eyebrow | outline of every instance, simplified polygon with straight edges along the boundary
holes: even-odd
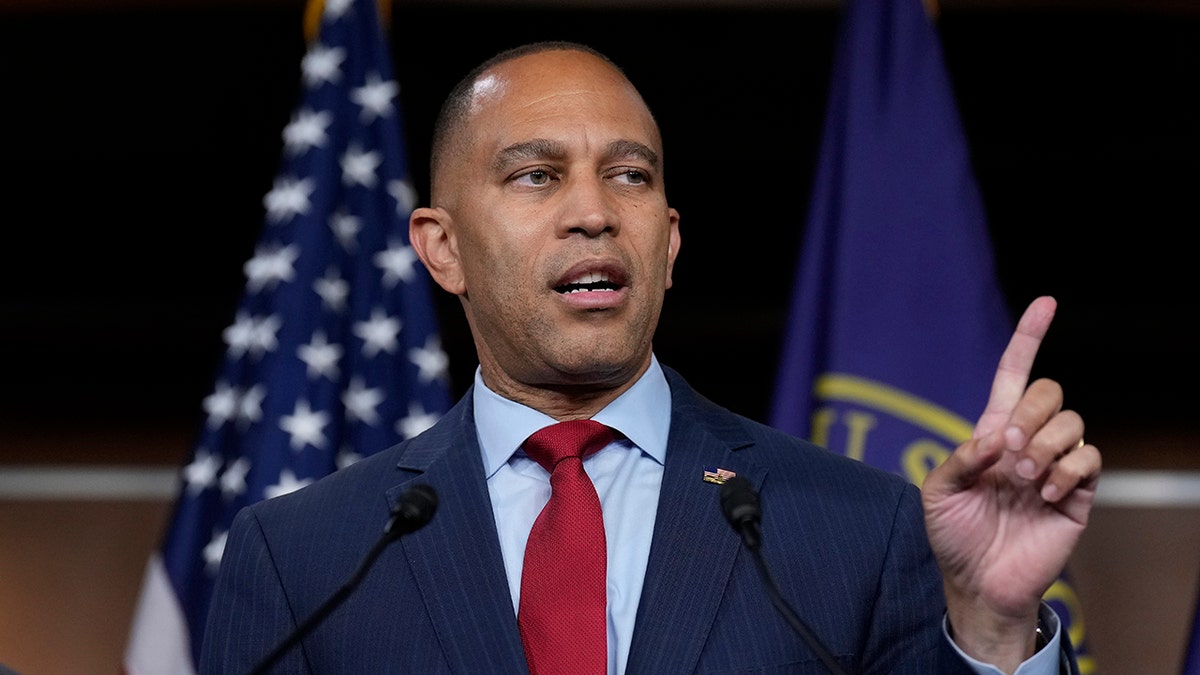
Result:
[[[532,139],[510,145],[497,152],[492,162],[492,168],[497,171],[504,171],[512,164],[530,160],[564,160],[568,153],[566,147],[562,143],[548,139]],[[609,159],[628,157],[639,158],[657,171],[659,164],[659,156],[653,149],[642,143],[631,140],[621,139],[610,142],[607,147],[605,157]]]
[[[497,171],[504,171],[512,164],[533,159],[562,160],[568,154],[564,145],[558,142],[547,139],[532,139],[510,145],[500,150],[495,156],[492,162],[492,168]]]
[[[650,165],[651,168],[657,170],[659,165],[659,156],[653,149],[640,142],[622,139],[613,141],[607,147],[607,157],[612,158],[631,157],[640,159]]]

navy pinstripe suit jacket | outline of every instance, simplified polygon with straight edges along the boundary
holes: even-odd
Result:
[[[666,465],[648,567],[627,668],[628,675],[684,673],[824,673],[824,667],[771,604],[753,559],[724,519],[719,504],[719,487],[701,480],[705,466],[721,466],[749,479],[761,493],[764,554],[787,601],[846,667],[856,673],[970,673],[942,636],[943,598],[939,573],[927,542],[918,491],[905,480],[819,448],[724,410],[700,396],[674,371],[664,368],[674,398]],[[415,481],[430,484],[440,496],[437,514],[426,527],[395,542],[382,554],[354,594],[278,664],[279,673],[527,673],[490,504],[468,394],[428,432],[335,473],[306,489],[242,509],[229,534],[203,647],[202,673],[244,674],[350,577],[380,535],[394,501]]]

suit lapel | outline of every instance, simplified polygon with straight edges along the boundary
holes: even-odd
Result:
[[[528,673],[499,546],[474,423],[470,392],[430,430],[412,443],[399,462],[401,471],[411,472],[411,477],[386,492],[390,507],[413,483],[425,483],[436,489],[439,504],[433,520],[423,528],[400,540],[426,610],[451,670],[458,672],[478,672],[482,666],[494,673]]]
[[[747,478],[758,488],[764,477],[763,471],[737,450],[750,445],[729,415],[696,395],[676,373],[664,367],[672,392],[672,416],[664,474],[644,587],[627,664],[627,675],[692,672],[697,665],[741,544],[719,509],[720,486],[703,481],[705,467],[725,468]],[[413,483],[427,483],[438,492],[439,506],[431,523],[399,541],[451,671],[476,672],[485,665],[489,673],[528,673],[495,527],[468,393],[436,426],[408,445],[397,467],[409,476],[386,492],[389,508]]]
[[[736,450],[750,444],[736,427],[721,424],[730,417],[696,395],[674,372],[664,368],[672,389],[672,417],[665,468],[643,594],[640,601],[626,674],[692,672],[697,664],[740,547],[740,538],[733,532],[720,509],[720,486],[702,480],[705,467],[725,468],[747,478],[758,488],[764,476],[761,470]]]

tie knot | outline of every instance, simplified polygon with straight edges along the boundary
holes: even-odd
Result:
[[[615,435],[612,429],[591,419],[564,421],[542,428],[530,436],[523,444],[526,453],[548,471],[552,472],[559,461],[568,457],[585,457],[604,447],[613,440]]]

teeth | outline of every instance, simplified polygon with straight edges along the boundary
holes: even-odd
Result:
[[[570,284],[586,284],[610,281],[607,273],[599,272],[590,272],[568,282]]]
[[[611,281],[609,273],[598,271],[584,273],[573,279],[564,283],[555,290],[561,293],[573,293],[612,290],[616,287]]]

